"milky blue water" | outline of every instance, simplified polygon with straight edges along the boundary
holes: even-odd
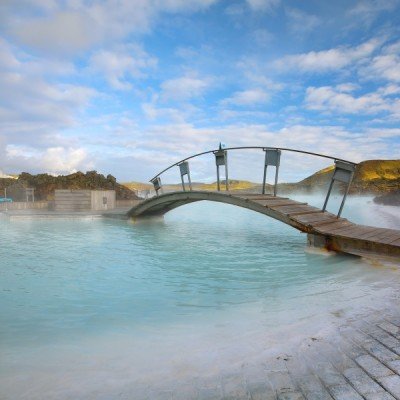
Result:
[[[359,313],[384,306],[399,281],[399,270],[390,266],[372,264],[349,256],[331,256],[307,251],[305,235],[281,223],[250,211],[226,205],[205,202],[183,207],[166,215],[164,220],[136,223],[108,219],[44,220],[25,218],[0,220],[0,399],[99,398],[119,398],[116,393],[138,393],[144,387],[169,379],[175,382],[210,373],[222,373],[238,363],[286,346],[303,336],[324,332],[339,318],[349,318]],[[365,198],[349,201],[345,215],[358,222],[400,229],[400,216],[396,208],[378,207]]]

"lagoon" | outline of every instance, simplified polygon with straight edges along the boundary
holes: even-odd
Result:
[[[306,238],[295,229],[251,211],[227,205],[204,202],[185,206],[166,214],[165,219],[136,223],[108,219],[88,220],[38,220],[26,218],[16,220],[0,219],[0,397],[5,399],[174,398],[188,390],[185,398],[196,397],[199,390],[237,372],[246,363],[259,370],[270,358],[293,351],[307,338],[333,335],[336,327],[359,316],[392,308],[400,285],[399,269],[395,266],[368,262],[360,258],[309,251],[305,248]],[[395,207],[376,206],[369,198],[350,198],[344,212],[353,222],[400,229],[400,214]],[[321,199],[307,199],[311,204]]]

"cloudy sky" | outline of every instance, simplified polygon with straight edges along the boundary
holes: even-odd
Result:
[[[229,147],[248,145],[289,147],[325,153],[355,161],[375,158],[400,158],[400,0],[340,1],[239,0],[0,0],[0,170],[5,173],[32,172],[67,173],[77,170],[96,170],[114,175],[120,180],[147,180],[165,166],[188,155],[217,147],[220,140]],[[287,179],[293,179],[318,167],[311,161],[287,156]],[[252,154],[250,158],[232,157],[234,176],[256,180],[244,165],[262,163],[262,155]],[[195,180],[213,178],[214,168],[211,158],[193,164],[192,173]]]

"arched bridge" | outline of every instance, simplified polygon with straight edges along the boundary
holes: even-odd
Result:
[[[143,201],[128,212],[129,217],[135,219],[162,215],[171,210],[186,204],[203,200],[225,203],[249,209],[263,214],[280,221],[308,234],[308,244],[317,247],[323,247],[327,249],[356,255],[394,259],[400,261],[400,231],[354,224],[346,219],[340,217],[352,180],[356,164],[349,161],[315,153],[291,149],[252,147],[244,147],[223,149],[221,148],[192,156],[171,165],[151,179],[156,192],[156,196]],[[335,165],[323,207],[320,209],[301,202],[277,195],[279,169],[282,151],[288,151],[331,159]],[[260,149],[265,152],[263,175],[263,182],[260,193],[247,193],[243,191],[229,191],[228,166],[228,150]],[[214,153],[217,176],[217,191],[193,191],[188,160],[209,153]],[[160,175],[176,166],[179,167],[182,185],[182,190],[167,193],[163,193]],[[344,195],[337,215],[331,213],[326,210],[332,188],[335,182],[340,182],[345,185]],[[266,178],[268,165],[275,167],[275,175],[273,193],[266,194]],[[221,192],[220,167],[224,167],[225,173],[224,187],[225,191]]]

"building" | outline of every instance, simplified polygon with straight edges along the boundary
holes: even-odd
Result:
[[[114,209],[116,204],[116,194],[114,190],[55,190],[55,199],[54,206],[56,211],[102,211]]]
[[[7,187],[4,191],[5,195],[3,196],[12,199],[13,202],[34,202],[35,200],[34,188],[29,188],[25,187],[20,183],[16,183]]]

